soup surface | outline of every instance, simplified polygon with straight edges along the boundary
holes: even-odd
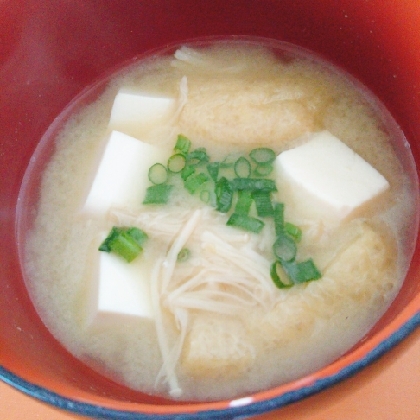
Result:
[[[317,58],[290,45],[258,40],[239,40],[190,44],[135,62],[113,76],[95,101],[84,106],[64,123],[60,133],[53,138],[55,150],[42,177],[37,211],[23,250],[27,287],[40,316],[55,337],[78,358],[105,375],[136,390],[187,400],[210,400],[240,396],[307,375],[339,357],[361,339],[388,308],[402,284],[412,253],[415,219],[416,184],[409,147],[395,123],[370,93],[348,76]],[[140,228],[148,237],[139,256],[129,263],[118,255],[97,250],[113,226]],[[220,200],[223,177],[231,187],[235,178],[259,179],[277,187],[267,193],[233,187],[230,207],[223,209]],[[205,159],[196,161],[195,174],[203,174],[202,183],[192,187],[175,169],[167,175],[168,158],[178,154],[180,169],[193,158],[187,154],[205,148]],[[367,170],[366,175],[349,186],[334,172],[321,179],[322,168],[333,166],[339,173],[349,162],[334,152],[336,146]],[[168,202],[163,204],[144,204],[144,197],[156,175],[169,178],[160,185],[171,185]],[[346,197],[356,197],[356,204],[346,205],[341,197],[325,198],[324,189],[332,178]],[[302,281],[291,278],[292,267],[311,260],[313,272]],[[292,173],[302,155],[304,169],[316,171],[310,177],[314,184],[304,188],[304,176]],[[380,186],[358,202],[359,193],[373,176]],[[288,258],[279,249],[279,230],[294,251]],[[228,222],[234,213],[257,225],[255,229]],[[173,151],[179,138],[192,142],[188,152]],[[127,168],[135,168],[122,185],[113,185]],[[164,173],[150,175],[149,166],[161,162]],[[260,210],[257,196],[268,199],[269,213]],[[280,229],[274,211],[284,205],[283,221]],[[133,289],[127,289],[124,282],[139,278]],[[304,156],[302,147],[309,144],[316,148]],[[276,159],[256,157],[263,150]],[[124,151],[111,149],[111,139]],[[219,172],[210,172],[210,162]]]

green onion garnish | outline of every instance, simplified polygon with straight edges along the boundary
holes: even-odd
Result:
[[[246,190],[239,190],[238,193],[238,199],[235,208],[235,213],[247,215],[249,212],[253,201],[251,192]]]
[[[307,282],[321,278],[321,274],[315,265],[312,259],[307,260],[299,263],[293,262],[281,262],[282,266],[292,282],[295,283],[303,283]]]
[[[115,253],[123,258],[128,262],[130,262],[136,258],[143,250],[142,246],[147,238],[147,234],[136,227],[118,227],[114,226],[111,230],[107,237],[98,248],[100,251],[111,252]]]
[[[176,154],[171,156],[168,160],[168,170],[173,173],[179,173],[185,167],[186,163],[186,159],[184,155],[180,154]]]
[[[283,232],[284,226],[284,204],[282,203],[275,203],[274,206],[273,211],[275,227],[276,236],[277,236]]]
[[[285,223],[284,224],[284,232],[291,236],[296,242],[300,242],[300,241],[302,237],[302,230],[297,226],[291,223],[287,222]]]
[[[235,162],[234,167],[234,171],[236,176],[240,178],[249,178],[251,174],[251,165],[249,161],[244,157],[239,157],[237,161]]]
[[[159,204],[159,205],[168,203],[170,193],[173,187],[172,185],[164,184],[156,185],[147,188],[145,197],[142,204],[148,205]]]
[[[243,230],[251,232],[258,233],[262,230],[264,226],[264,222],[256,218],[251,217],[247,215],[235,213],[232,213],[230,217],[226,223],[227,226],[231,226],[239,228]]]
[[[220,161],[220,168],[226,169],[233,168],[235,163],[236,162],[238,158],[236,154],[231,154],[227,156],[226,157],[221,163]]]
[[[142,230],[136,227],[129,227],[127,230],[127,232],[132,238],[136,240],[136,241],[140,246],[144,246],[143,245],[148,238],[148,235]]]
[[[260,217],[265,217],[272,216],[273,214],[273,206],[271,200],[270,193],[268,192],[267,192],[256,191],[252,192],[252,197],[255,202],[257,211],[257,215]]]
[[[166,182],[168,178],[167,168],[163,165],[161,163],[157,163],[155,164],[149,168],[148,177],[150,181],[151,182],[156,185],[162,184]]]
[[[182,248],[180,252],[178,254],[177,258],[177,262],[184,262],[189,259],[190,254],[190,250],[187,248]]]
[[[270,179],[248,178],[236,178],[232,180],[232,187],[236,190],[247,190],[251,191],[272,192],[277,191],[276,185],[275,181]]]
[[[169,174],[179,174],[187,191],[191,194],[199,193],[200,200],[215,207],[218,212],[231,214],[226,224],[249,232],[259,233],[266,225],[260,218],[273,217],[276,236],[273,251],[277,261],[270,266],[270,275],[277,288],[289,288],[294,284],[319,279],[321,274],[311,259],[301,262],[296,262],[297,244],[302,238],[302,230],[297,226],[284,220],[284,204],[272,201],[271,193],[277,191],[275,180],[267,178],[274,169],[275,153],[272,149],[262,147],[251,150],[248,158],[235,154],[228,155],[222,162],[211,162],[204,147],[191,150],[191,141],[183,135],[179,135],[174,148],[175,152],[168,160],[168,167],[158,163],[149,168],[149,179],[154,185],[147,189],[143,204],[167,204],[173,186],[166,183]],[[148,237],[144,233],[126,229],[121,233],[111,232],[108,239],[100,246],[100,250],[110,252],[112,247],[119,253],[125,253],[124,257],[128,260],[134,255],[136,246],[141,248],[143,241]],[[182,249],[178,256],[178,261],[184,261],[189,255],[188,249]],[[258,218],[249,216],[253,200]],[[205,164],[207,172],[199,166]],[[233,202],[236,202],[233,212],[231,212]]]
[[[278,260],[288,262],[293,261],[296,255],[297,250],[296,245],[293,239],[286,235],[282,233],[278,235],[276,240],[273,246],[273,250],[275,255]]]
[[[184,186],[190,194],[194,194],[203,184],[209,180],[209,178],[206,174],[202,173],[197,173],[199,174],[193,174],[188,177],[184,182]]]
[[[209,161],[209,157],[208,156],[205,148],[198,148],[188,153],[187,157],[187,161],[188,165],[192,165],[196,166]]]
[[[195,170],[194,166],[192,166],[186,165],[181,171],[181,177],[184,181],[191,175],[195,172]]]
[[[270,163],[260,163],[262,164],[257,164],[257,165],[253,172],[255,176],[261,177],[265,177],[269,175],[270,175],[273,170],[273,165]]]
[[[284,283],[281,278],[278,274],[278,270],[282,271],[282,273],[285,279],[287,277],[284,272],[284,271],[281,266],[278,262],[275,262],[271,265],[270,270],[270,276],[277,288],[282,289],[289,288],[293,286],[293,283],[289,282],[290,283]]]
[[[256,148],[251,151],[249,155],[252,160],[258,164],[266,164],[271,163],[276,159],[276,155],[274,151],[272,149],[266,148]]]
[[[220,165],[219,162],[211,162],[206,165],[206,167],[208,172],[210,176],[213,180],[215,182],[217,182],[218,177],[219,173],[219,169]]]
[[[200,200],[205,203],[208,204],[210,203],[211,199],[211,192],[206,189],[205,189],[200,192]]]
[[[186,137],[182,135],[178,135],[174,150],[185,156],[186,155],[187,155],[191,146],[191,141]]]
[[[215,188],[217,210],[222,213],[227,213],[230,209],[232,205],[233,195],[233,190],[231,184],[224,176],[217,181]]]

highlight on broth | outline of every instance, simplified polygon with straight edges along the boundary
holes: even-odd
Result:
[[[180,46],[173,54],[163,53],[142,60],[116,74],[96,101],[84,107],[66,123],[55,140],[55,151],[43,175],[37,213],[24,250],[27,287],[39,314],[54,336],[74,355],[99,372],[135,390],[185,400],[211,400],[237,397],[302,377],[332,362],[363,338],[390,305],[401,286],[412,255],[415,222],[416,180],[403,162],[413,162],[397,125],[369,94],[352,79],[313,56],[287,44],[256,40],[206,42]]]

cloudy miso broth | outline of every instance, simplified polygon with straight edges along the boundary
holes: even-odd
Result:
[[[96,100],[79,108],[54,137],[54,151],[42,175],[36,214],[23,248],[26,284],[36,308],[49,330],[70,352],[97,371],[135,390],[185,400],[214,400],[239,396],[302,377],[335,360],[363,338],[388,308],[401,286],[411,258],[416,230],[416,182],[409,147],[394,121],[370,93],[349,76],[308,53],[287,44],[258,40],[193,43],[134,62],[106,81],[106,87]],[[148,235],[137,256],[129,263],[120,253],[97,250],[114,226],[123,230],[135,228]],[[144,200],[153,185],[168,192],[167,202],[159,195],[156,203]]]

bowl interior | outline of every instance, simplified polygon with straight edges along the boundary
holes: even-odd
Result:
[[[91,0],[73,1],[18,0],[1,2],[0,7],[1,24],[0,35],[6,42],[0,44],[0,211],[0,237],[4,239],[0,252],[1,281],[0,308],[0,363],[9,372],[3,375],[9,382],[31,394],[31,386],[19,378],[73,400],[118,409],[155,413],[181,412],[225,408],[230,402],[202,404],[175,404],[171,401],[138,393],[103,378],[74,359],[52,338],[37,316],[24,287],[17,249],[16,220],[16,206],[23,176],[39,140],[60,113],[76,95],[102,75],[125,61],[146,51],[172,43],[203,36],[246,35],[259,36],[287,41],[309,49],[344,68],[372,90],[386,106],[406,134],[416,163],[420,168],[420,100],[418,94],[420,79],[420,12],[416,1],[407,1],[398,5],[375,0],[368,2],[356,2],[349,0],[314,2],[299,0],[237,2],[233,0],[191,0],[96,2]],[[359,360],[403,326],[420,310],[420,250],[417,242],[415,257],[401,291],[390,308],[366,338],[335,363],[310,378],[255,395],[252,401],[262,401],[335,374],[344,367]],[[25,205],[33,206],[37,197],[32,193]],[[36,186],[37,180],[35,176],[29,183]],[[36,388],[34,394],[43,399]]]

